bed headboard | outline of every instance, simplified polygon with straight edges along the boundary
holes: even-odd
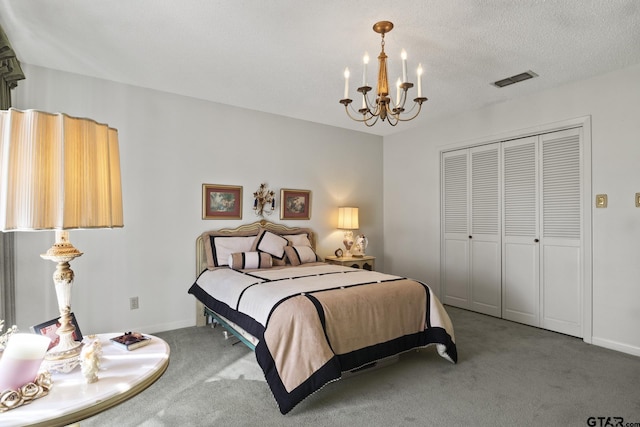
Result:
[[[223,229],[215,230],[216,232],[231,236],[243,233],[254,233],[257,235],[261,228],[265,229],[274,233],[283,235],[300,233],[302,231],[306,231],[308,235],[313,249],[316,250],[316,239],[315,234],[306,228],[294,227],[290,227],[280,224],[276,224],[265,220],[261,220],[249,224],[245,224],[233,229]],[[205,232],[200,235],[196,240],[196,278],[207,266],[207,260],[204,245]]]
[[[313,249],[316,250],[316,238],[315,233],[306,228],[294,227],[288,227],[281,224],[276,224],[265,220],[261,220],[249,224],[245,224],[233,229],[223,229],[215,230],[216,233],[232,236],[239,234],[255,233],[257,235],[262,228],[275,233],[283,235],[292,234],[296,234],[302,232],[306,232]],[[201,272],[207,268],[207,258],[204,244],[205,240],[208,236],[206,231],[196,238],[196,278]],[[204,314],[204,305],[196,299],[196,326],[204,326],[206,323],[206,318]]]

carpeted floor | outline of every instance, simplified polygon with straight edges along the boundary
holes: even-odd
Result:
[[[171,348],[170,365],[165,374],[153,385],[131,400],[82,422],[82,427],[99,426],[364,426],[572,426],[605,425],[598,417],[620,417],[634,427],[640,427],[640,358],[586,344],[579,339],[447,306],[455,328],[459,361],[456,366],[438,356],[434,348],[403,354],[398,363],[330,384],[304,401],[285,416],[281,415],[251,351],[241,344],[231,345],[233,340],[224,340],[221,328],[188,328],[155,334],[168,342]]]

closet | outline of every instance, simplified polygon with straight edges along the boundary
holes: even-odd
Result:
[[[501,316],[501,248],[500,185],[500,143],[443,153],[442,163],[443,179],[443,225],[444,235],[442,276],[444,293],[444,303],[496,316]]]
[[[443,152],[441,160],[442,231],[441,272],[443,302],[447,304],[575,336],[582,336],[584,278],[583,199],[583,147],[582,127],[577,127],[491,143],[479,146]]]

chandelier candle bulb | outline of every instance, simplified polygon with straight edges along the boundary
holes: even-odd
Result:
[[[408,81],[407,78],[407,53],[403,48],[401,52],[402,64],[402,82],[405,83]]]
[[[349,67],[345,68],[344,74],[345,80],[344,95],[343,99],[347,99],[348,98],[349,86],[349,79],[350,73],[348,68]]]
[[[362,86],[366,86],[367,70],[367,66],[369,62],[369,56],[367,52],[365,52],[363,59],[363,77]]]
[[[422,98],[422,79],[423,69],[421,63],[419,63],[419,65],[417,69],[417,86],[418,98]]]

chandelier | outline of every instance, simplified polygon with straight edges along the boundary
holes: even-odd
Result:
[[[387,70],[387,56],[384,50],[385,42],[384,38],[386,33],[390,32],[393,28],[393,23],[386,21],[380,21],[373,26],[373,30],[381,35],[381,51],[378,57],[379,65],[377,88],[377,96],[374,103],[370,100],[367,94],[373,88],[367,85],[367,65],[370,60],[366,52],[363,59],[363,85],[356,90],[362,94],[362,107],[357,111],[351,106],[352,113],[358,113],[362,116],[354,116],[350,111],[349,105],[354,101],[348,97],[350,69],[346,68],[344,74],[345,79],[344,98],[339,101],[343,105],[348,116],[355,121],[362,122],[369,127],[373,126],[379,119],[386,121],[392,126],[396,126],[398,122],[412,120],[420,113],[422,104],[428,99],[422,96],[421,77],[423,70],[420,63],[417,70],[417,96],[408,112],[405,108],[408,95],[408,90],[415,85],[407,81],[407,71],[406,52],[402,49],[402,79],[398,78],[396,85],[396,94],[395,101],[390,97]],[[411,115],[416,106],[417,110]]]

